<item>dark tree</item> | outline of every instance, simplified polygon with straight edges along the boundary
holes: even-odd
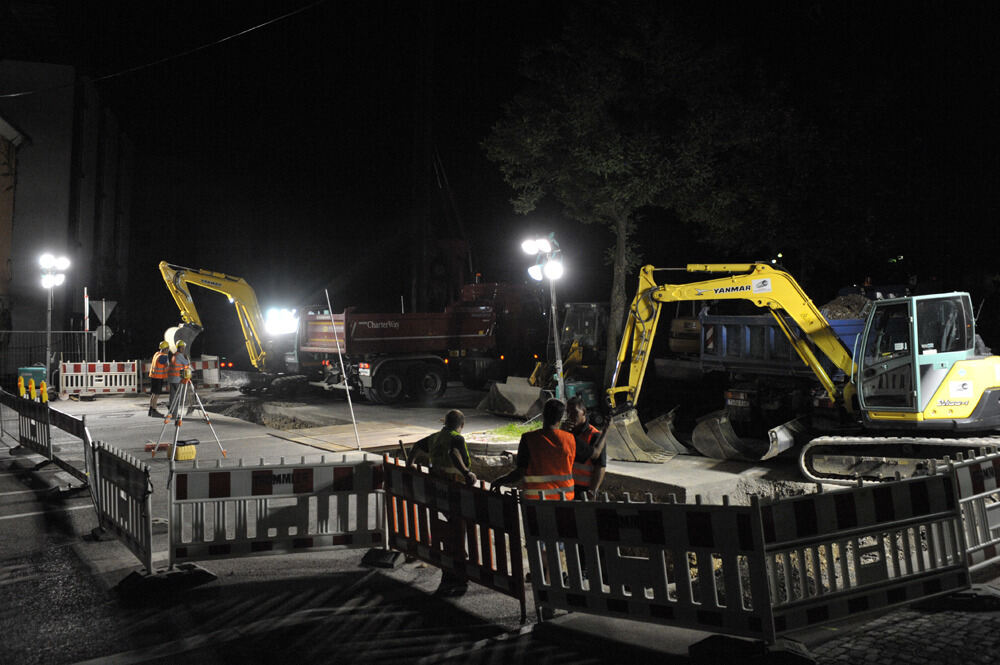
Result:
[[[732,52],[702,45],[677,32],[664,3],[595,2],[577,6],[558,42],[525,57],[522,71],[528,85],[509,104],[483,145],[515,192],[514,209],[528,214],[547,196],[557,201],[572,220],[605,225],[615,237],[607,255],[613,266],[608,370],[612,367],[625,311],[627,280],[642,259],[633,239],[643,210],[652,206],[668,209],[676,220],[696,226],[698,239],[720,250],[758,254],[804,242],[809,235],[795,213],[810,171],[804,165],[817,149],[815,137],[763,82],[751,66],[748,76]]]

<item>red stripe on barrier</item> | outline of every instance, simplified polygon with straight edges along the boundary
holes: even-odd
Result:
[[[227,498],[231,496],[231,478],[230,474],[227,470],[226,472],[215,472],[209,474],[209,498]]]
[[[272,480],[273,472],[269,470],[252,471],[251,482],[251,494],[254,496],[269,495],[273,494],[273,487]]]
[[[314,484],[314,476],[312,468],[294,469],[292,474],[293,494],[312,493]],[[336,468],[335,473],[336,476]]]
[[[333,489],[336,491],[346,491],[353,490],[354,486],[354,471],[353,467],[336,467],[334,470]]]

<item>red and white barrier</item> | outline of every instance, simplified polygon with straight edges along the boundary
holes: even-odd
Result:
[[[138,394],[137,369],[139,361],[112,361],[113,362],[60,363],[60,397],[64,398],[70,395]]]
[[[376,458],[360,455],[345,455],[337,462],[327,462],[325,455],[316,463],[307,463],[305,457],[297,464],[264,464],[245,466],[223,467],[220,459],[214,467],[203,467],[196,461],[189,465],[179,463],[173,478],[170,493],[170,563],[339,548],[373,547],[383,541],[383,510],[380,503],[381,467]]]
[[[194,374],[193,381],[197,388],[213,389],[220,387],[219,362],[218,357],[206,356],[201,359],[190,361],[191,370]],[[149,373],[151,365],[150,361],[142,361],[139,379],[142,392],[149,393],[150,385]]]
[[[421,469],[398,465],[386,455],[384,462],[385,503],[387,512],[388,541],[391,547],[427,562],[456,575],[518,599],[521,603],[522,619],[527,611],[521,550],[521,528],[516,497],[491,493],[482,487],[471,487],[433,476]]]

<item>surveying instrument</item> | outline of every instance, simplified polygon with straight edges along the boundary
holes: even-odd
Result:
[[[227,457],[227,452],[223,447],[215,429],[200,397],[190,378],[184,377],[171,397],[167,413],[156,444],[153,448],[152,455],[155,457],[157,447],[162,439],[167,426],[173,419],[175,426],[172,443],[170,450],[170,470],[169,479],[172,480],[174,464],[177,460],[180,429],[182,427],[185,414],[188,410],[200,412],[202,420],[208,425],[223,457]],[[193,403],[188,407],[189,396],[193,398]],[[168,488],[171,481],[168,480]]]

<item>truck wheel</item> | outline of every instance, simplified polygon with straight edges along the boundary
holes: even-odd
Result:
[[[443,369],[434,365],[422,364],[412,369],[409,376],[412,396],[418,401],[427,402],[437,398],[444,394],[447,387],[447,381]]]
[[[379,372],[376,376],[373,383],[373,387],[379,402],[386,404],[393,404],[402,400],[405,393],[405,385],[401,376],[395,369],[386,369]]]

